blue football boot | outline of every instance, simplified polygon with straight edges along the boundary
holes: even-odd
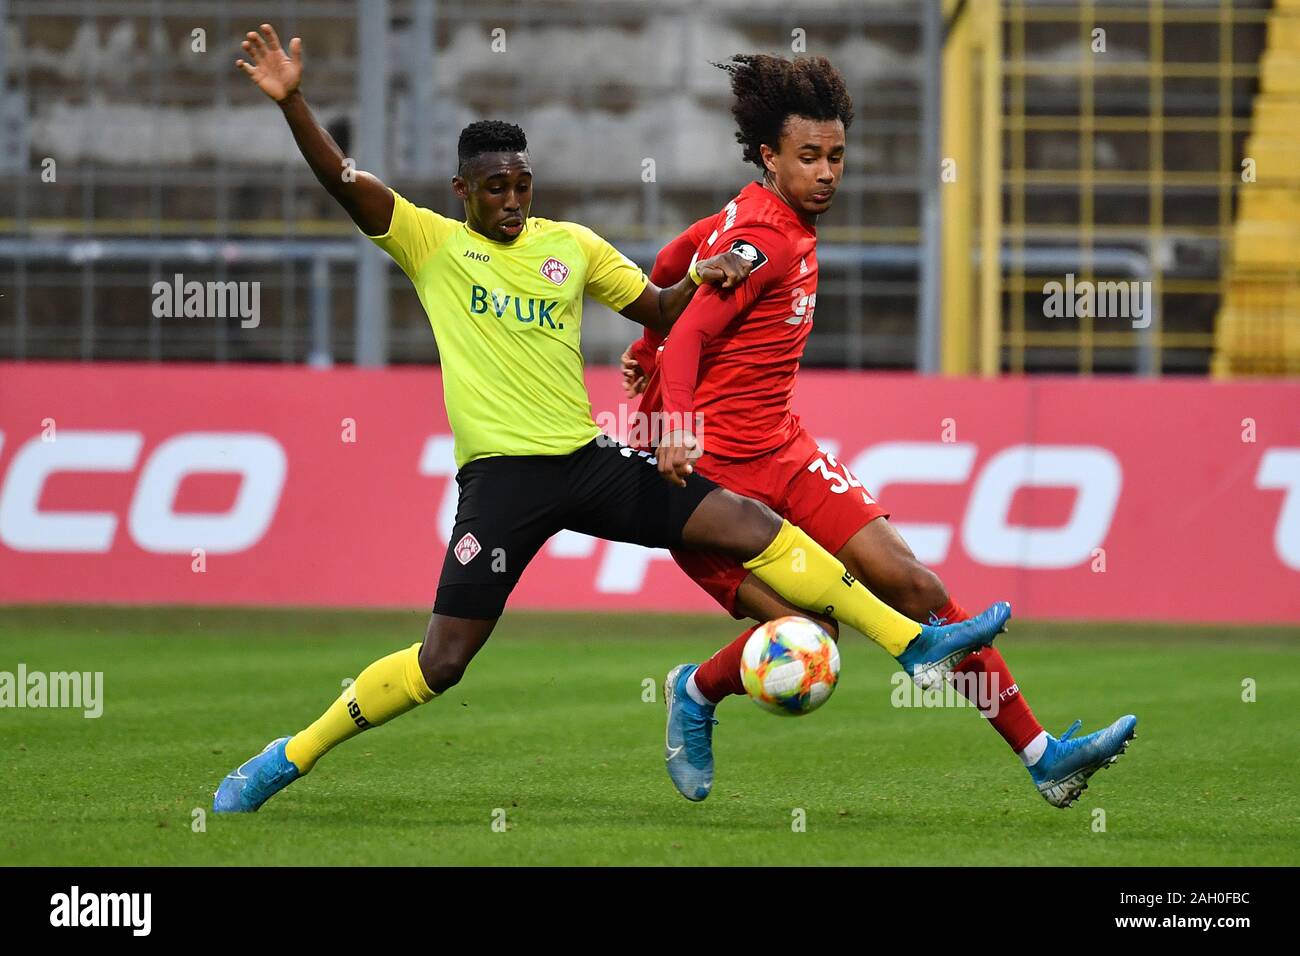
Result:
[[[285,756],[285,747],[290,737],[281,737],[268,744],[261,753],[251,758],[223,779],[214,796],[213,808],[215,813],[254,813],[272,796],[301,776],[299,769]]]
[[[718,722],[713,715],[716,707],[698,705],[688,694],[686,688],[687,680],[699,665],[685,664],[676,667],[669,672],[665,680],[664,693],[667,712],[665,751],[667,770],[677,790],[690,801],[703,801],[709,794],[713,784],[712,732]]]
[[[1049,734],[1045,750],[1037,762],[1028,768],[1030,775],[1042,796],[1055,807],[1066,808],[1076,801],[1088,785],[1087,781],[1097,771],[1116,762],[1135,736],[1136,716],[1126,714],[1108,727],[1078,739],[1070,739],[1083,724],[1077,719],[1059,740]]]
[[[999,601],[977,616],[961,622],[939,626],[921,625],[921,632],[896,659],[917,685],[923,689],[938,685],[959,661],[974,651],[991,644],[997,635],[1005,630],[1011,615],[1010,603]]]

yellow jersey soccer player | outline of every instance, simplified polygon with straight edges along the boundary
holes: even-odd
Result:
[[[530,217],[533,176],[522,129],[500,122],[473,123],[460,134],[454,190],[465,206],[463,223],[415,206],[363,171],[353,172],[336,144],[315,120],[301,92],[302,43],[295,37],[286,52],[269,24],[242,44],[251,61],[237,64],[281,109],[301,151],[319,181],[364,233],[390,254],[415,285],[439,345],[448,418],[454,433],[460,499],[425,639],[370,664],[320,718],[295,735],[279,738],[223,779],[213,799],[216,812],[251,812],[311,768],[331,747],[427,702],[456,684],[491,633],[521,572],[549,537],[565,529],[648,547],[704,549],[733,555],[792,604],[835,616],[890,649],[914,678],[925,685],[942,679],[941,663],[992,641],[1010,615],[1004,604],[966,623],[938,628],[919,625],[884,605],[813,540],[757,501],[736,495],[693,473],[676,485],[661,481],[653,457],[598,436],[583,378],[579,339],[584,292],[640,324],[666,332],[696,290],[692,276],[662,290],[610,245],[584,226]],[[736,257],[720,256],[698,263],[697,275],[729,288],[749,271]]]

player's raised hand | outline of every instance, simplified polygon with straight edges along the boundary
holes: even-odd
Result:
[[[301,37],[292,37],[287,53],[282,47],[277,34],[269,22],[260,25],[261,34],[250,31],[240,45],[252,62],[240,59],[234,64],[251,79],[264,93],[277,102],[283,101],[299,88],[303,66]]]
[[[749,275],[754,263],[732,252],[727,252],[698,262],[696,266],[697,273],[706,283],[726,289],[739,285]]]
[[[622,355],[620,360],[623,376],[622,384],[626,397],[633,398],[641,394],[645,389],[647,382],[647,377],[639,362],[632,355],[634,345],[629,345]]]
[[[671,483],[682,487],[686,485],[686,477],[694,471],[693,462],[702,455],[703,450],[699,442],[691,432],[684,429],[680,429],[665,435],[658,447],[656,453],[657,467],[660,474]]]
[[[300,151],[319,183],[345,210],[360,229],[368,236],[384,235],[391,226],[395,201],[392,193],[377,177],[356,167],[316,118],[299,88],[303,70],[303,46],[300,38],[294,37],[285,51],[273,27],[263,22],[258,33],[249,32],[241,45],[249,59],[236,60],[236,64],[265,94],[276,102]]]

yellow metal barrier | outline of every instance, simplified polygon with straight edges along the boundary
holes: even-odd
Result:
[[[1253,126],[1245,144],[1239,208],[1233,232],[1231,261],[1226,273],[1226,291],[1217,318],[1213,372],[1218,378],[1239,375],[1300,375],[1300,3],[1279,3],[1268,19],[1267,48],[1261,58],[1260,92],[1254,103]]]
[[[959,173],[944,189],[943,370],[949,373],[1074,369],[1082,373],[1137,369],[1139,350],[1150,371],[1243,371],[1243,365],[1222,360],[1227,351],[1260,356],[1250,369],[1270,373],[1296,371],[1296,266],[1300,258],[1300,51],[1300,0],[1279,0],[1272,9],[1254,0],[1226,0],[1194,6],[1160,0],[1124,5],[1091,2],[1049,4],[1018,0],[947,0],[942,149]],[[1153,305],[1150,328],[1086,314],[1064,318],[1047,316],[1044,285],[1065,279],[1027,266],[1045,251],[1068,263],[1076,282],[1119,280],[1147,283]],[[1106,271],[1120,257],[1148,265],[1124,275]],[[1242,181],[1247,158],[1259,179]],[[1258,87],[1253,113],[1245,105]]]

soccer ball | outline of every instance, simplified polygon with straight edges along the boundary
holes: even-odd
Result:
[[[840,661],[837,645],[820,625],[804,617],[787,616],[763,624],[752,633],[743,649],[741,665],[742,682],[747,693],[759,706],[776,714],[795,716],[806,714],[818,708],[829,698],[838,680]]]

